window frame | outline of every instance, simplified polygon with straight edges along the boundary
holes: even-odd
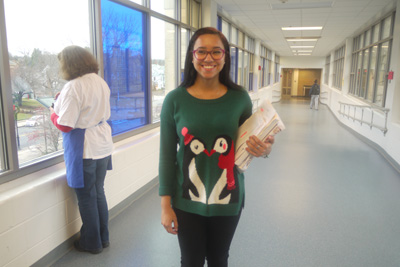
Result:
[[[379,66],[382,54],[382,46],[384,43],[388,43],[387,60],[385,67],[385,77],[390,69],[390,60],[392,49],[393,38],[394,22],[396,11],[391,11],[374,22],[364,29],[357,35],[353,37],[352,66],[352,70],[355,70],[354,75],[350,77],[350,84],[349,93],[367,103],[381,107],[385,107],[388,82],[386,77],[384,80],[382,99],[379,103],[377,97],[378,95],[378,84]],[[390,21],[389,36],[384,37],[384,26],[387,21]],[[372,52],[375,46],[377,49],[377,54],[375,60],[375,64],[374,69],[371,65],[371,61],[373,56]],[[367,81],[365,85],[365,90],[363,90],[362,81],[362,76],[365,68],[367,71]],[[370,42],[367,43],[366,37],[370,32]],[[374,76],[370,78],[370,73],[371,69],[374,70]],[[378,40],[375,40],[375,31],[379,31],[377,36]],[[374,83],[371,88],[370,80]],[[367,98],[372,95],[372,100]],[[363,73],[357,73],[359,69]],[[370,88],[374,92],[368,92]],[[363,65],[367,63],[367,68]],[[367,55],[368,59],[363,58]]]

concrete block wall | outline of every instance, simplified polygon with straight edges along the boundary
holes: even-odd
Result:
[[[64,162],[51,167],[4,184],[0,185],[0,266],[10,267],[15,266],[30,266],[52,251],[79,231],[81,222],[75,194],[67,185],[65,177],[65,167]],[[116,149],[113,155],[113,170],[107,174],[105,189],[110,210],[157,177],[158,173],[159,141],[159,129],[157,128],[114,144]]]

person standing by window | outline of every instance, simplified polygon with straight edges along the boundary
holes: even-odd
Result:
[[[79,239],[74,242],[74,246],[78,251],[99,254],[104,248],[109,246],[108,215],[108,207],[104,190],[104,182],[107,170],[111,169],[111,157],[113,146],[111,128],[106,121],[110,116],[110,89],[104,80],[97,74],[99,67],[93,55],[85,49],[78,46],[68,46],[59,53],[60,71],[62,78],[68,81],[59,94],[54,105],[54,109],[50,108],[52,123],[62,131],[63,137],[64,157],[66,166],[67,180],[69,186],[75,189],[78,200],[78,204],[82,222]]]
[[[319,81],[315,80],[314,83],[311,88],[309,93],[311,97],[310,108],[311,109],[315,108],[315,110],[318,110],[319,98],[320,90],[320,86],[316,83]]]
[[[190,41],[185,62],[184,79],[181,85],[166,96],[161,113],[159,178],[160,181],[159,192],[161,198],[161,222],[168,233],[177,234],[181,252],[181,267],[203,267],[206,259],[209,267],[221,267],[228,266],[229,249],[244,205],[244,175],[238,172],[234,164],[235,154],[235,144],[239,126],[252,114],[252,105],[248,92],[230,80],[230,64],[229,43],[223,34],[214,28],[203,28],[196,31]],[[270,153],[274,140],[273,136],[264,142],[252,135],[247,142],[249,153],[256,157],[265,156]]]

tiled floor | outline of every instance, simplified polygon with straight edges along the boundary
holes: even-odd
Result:
[[[326,106],[320,105],[319,111],[309,109],[308,100],[296,100],[290,99],[273,104],[288,128],[276,136],[276,142],[269,159],[255,159],[246,173],[246,205],[231,248],[230,267],[308,267],[347,266],[351,267],[400,266],[400,176],[380,154],[339,125]],[[166,233],[160,223],[160,202],[156,187],[149,192],[110,222],[111,246],[98,255],[93,255],[72,250],[52,266],[56,267],[67,266],[122,266],[145,267],[168,267],[179,266],[179,249],[176,237]]]

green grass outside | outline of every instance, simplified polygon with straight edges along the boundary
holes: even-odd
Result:
[[[41,107],[41,104],[37,101],[33,99],[23,99],[22,102],[22,107],[25,108],[36,108]]]
[[[21,120],[25,120],[30,118],[34,115],[26,113],[25,113],[18,113],[17,117],[17,121]]]
[[[35,109],[43,106],[37,101],[33,99],[25,99],[25,97],[22,101],[22,105],[21,108],[26,109]],[[19,112],[17,116],[17,121],[21,120],[25,120],[30,118],[35,114]]]

